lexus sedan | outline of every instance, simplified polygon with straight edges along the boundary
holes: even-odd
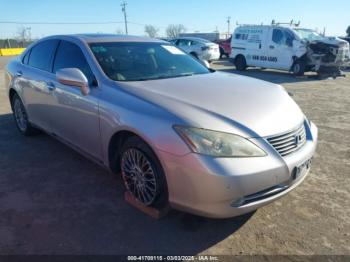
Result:
[[[121,175],[125,188],[143,205],[158,208],[166,206],[204,216],[218,218],[227,218],[250,212],[283,196],[302,183],[310,169],[310,165],[317,143],[317,128],[302,112],[282,86],[247,77],[215,71],[204,66],[192,57],[168,42],[154,39],[115,35],[90,35],[53,36],[41,39],[27,48],[25,52],[7,65],[5,81],[17,128],[23,135],[30,136],[42,130],[114,172]]]

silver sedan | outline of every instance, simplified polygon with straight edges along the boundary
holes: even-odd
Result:
[[[42,130],[51,135],[100,164],[121,175],[126,188],[143,205],[159,208],[169,205],[173,208],[209,217],[221,218],[237,216],[254,210],[275,200],[291,191],[303,181],[310,169],[310,163],[316,148],[318,131],[315,125],[307,119],[298,106],[281,86],[234,74],[221,73],[207,68],[196,60],[168,42],[152,39],[127,36],[101,35],[65,35],[43,38],[27,48],[23,54],[8,64],[5,77],[9,99],[19,131],[25,135],[33,135]]]

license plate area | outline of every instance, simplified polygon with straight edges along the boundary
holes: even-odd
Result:
[[[301,176],[302,176],[310,169],[311,165],[311,159],[309,159],[307,160],[300,165],[295,167],[292,173],[292,177],[294,181],[296,179]]]

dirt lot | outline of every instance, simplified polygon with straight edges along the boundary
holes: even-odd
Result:
[[[306,77],[297,79],[284,72],[251,69],[243,74],[284,85],[311,120],[315,122],[319,128],[319,145],[310,174],[301,186],[284,198],[249,215],[233,219],[219,220],[211,220],[173,211],[164,219],[156,221],[134,209],[123,201],[123,192],[120,179],[84,158],[72,150],[46,135],[29,138],[22,137],[16,130],[11,114],[7,98],[4,93],[3,68],[8,58],[0,58],[0,254],[199,254],[350,254],[350,73],[347,78],[320,80]],[[215,63],[214,67],[227,72],[236,73],[228,63],[224,61]]]

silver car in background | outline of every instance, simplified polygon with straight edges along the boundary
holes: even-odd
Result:
[[[277,199],[292,190],[304,180],[310,169],[310,165],[317,143],[317,128],[305,116],[282,86],[234,74],[221,73],[207,68],[192,57],[165,41],[128,36],[100,35],[64,35],[44,38],[34,43],[20,56],[8,64],[5,77],[8,95],[19,131],[25,135],[34,135],[41,129],[121,176],[126,187],[140,203],[158,208],[169,205],[173,208],[209,217],[222,218],[237,216],[252,211]]]
[[[219,59],[220,57],[220,49],[218,44],[209,41],[205,39],[194,37],[182,37],[180,38],[172,39],[170,42],[178,47],[185,52],[191,55],[200,60],[211,62]]]

